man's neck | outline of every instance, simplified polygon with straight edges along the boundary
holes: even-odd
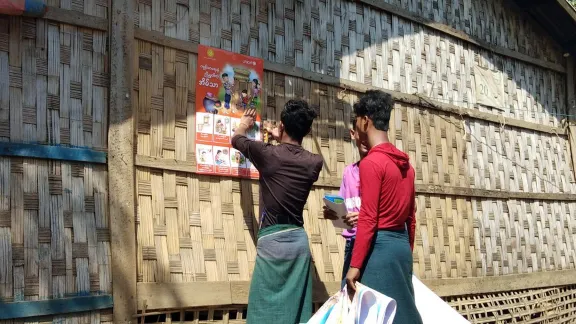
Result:
[[[370,133],[368,135],[368,144],[370,148],[370,149],[381,144],[391,143],[390,142],[388,137],[388,133],[389,132],[376,130],[375,129]]]
[[[294,140],[286,134],[284,133],[281,138],[280,143],[283,144],[289,144],[294,145],[301,146],[301,142]]]

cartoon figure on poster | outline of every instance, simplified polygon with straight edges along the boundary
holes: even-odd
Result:
[[[246,108],[247,108],[251,102],[251,98],[248,94],[248,90],[244,89],[241,94],[241,107],[243,112]]]
[[[263,77],[264,72],[263,60],[202,45],[198,46],[198,61],[196,79],[196,140],[197,146],[204,145],[212,147],[210,155],[210,164],[202,164],[213,166],[210,172],[207,167],[198,172],[237,176],[257,178],[258,174],[255,170],[250,170],[241,175],[237,170],[248,169],[247,160],[237,152],[232,151],[230,145],[231,136],[239,125],[239,121],[246,109],[252,108],[257,111],[256,122],[253,128],[248,130],[247,137],[256,140],[262,140],[261,123],[261,99],[264,94]],[[199,160],[202,152],[197,151]]]
[[[232,148],[231,151],[231,166],[234,167],[240,167],[245,168],[246,166],[246,158],[238,151]]]
[[[261,88],[260,87],[260,83],[256,76],[257,75],[251,75],[251,82],[252,86],[251,91],[251,97],[249,105],[250,107],[256,109],[258,114],[262,113],[261,112],[260,109],[260,102],[259,100]]]
[[[221,92],[223,89],[224,99],[224,108],[223,112],[226,114],[229,114],[231,106],[231,102],[235,84],[234,83],[234,71],[232,67],[226,66],[225,71],[221,76],[222,87]]]
[[[229,149],[227,148],[218,148],[215,155],[214,160],[216,165],[219,166],[229,166]]]
[[[214,128],[214,134],[219,135],[229,135],[230,118],[226,117],[217,117],[216,120]]]
[[[196,147],[197,171],[201,172],[213,172],[213,167],[212,146],[198,144]]]
[[[221,109],[222,104],[221,103],[214,95],[213,93],[209,92],[207,92],[203,100],[203,106],[206,112],[212,114],[217,114],[219,109]]]

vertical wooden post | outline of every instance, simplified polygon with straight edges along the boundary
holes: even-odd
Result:
[[[134,36],[134,15],[133,0],[112,0],[110,38],[110,69],[111,73],[110,96],[110,122],[108,136],[108,160],[109,194],[112,260],[112,272],[114,307],[113,313],[114,323],[132,323],[132,316],[137,313],[136,283],[137,279],[136,231],[135,222],[135,177],[133,148],[134,128],[134,114],[131,103],[132,85],[132,74],[131,67]]]
[[[576,178],[576,99],[575,68],[574,59],[571,55],[567,59],[567,112],[569,115],[567,119],[568,124],[569,138],[569,142],[572,160],[572,166],[574,175]]]

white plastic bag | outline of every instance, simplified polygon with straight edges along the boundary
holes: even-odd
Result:
[[[345,324],[348,323],[344,321],[348,315],[350,304],[350,300],[348,296],[346,287],[328,299],[322,306],[306,324]]]
[[[352,302],[346,324],[392,324],[396,313],[396,301],[393,299],[358,282],[356,284],[356,293]]]
[[[306,324],[392,324],[396,311],[396,301],[360,283],[356,283],[357,289],[352,301],[349,300],[346,287],[341,290],[327,301],[323,305]]]

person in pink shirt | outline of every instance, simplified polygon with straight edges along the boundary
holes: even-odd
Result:
[[[366,145],[362,144],[354,126],[350,130],[350,137],[354,140],[360,156],[360,161],[355,162],[347,166],[343,173],[341,185],[339,191],[339,195],[344,199],[348,213],[344,221],[352,228],[343,230],[342,236],[346,239],[344,265],[342,275],[342,288],[346,284],[345,277],[350,264],[356,233],[356,226],[361,205],[360,190],[360,183],[359,166],[360,162],[366,155],[368,151]],[[324,217],[328,219],[337,219],[333,211],[324,206]]]

